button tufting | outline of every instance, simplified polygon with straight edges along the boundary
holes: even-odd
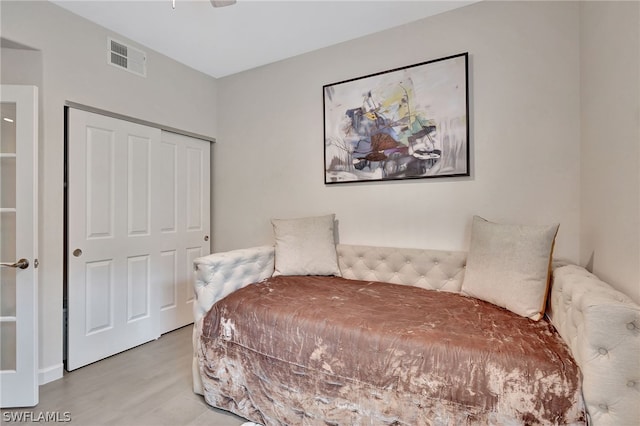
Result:
[[[608,411],[608,406],[605,404],[599,404],[599,408],[604,411]]]
[[[627,382],[627,386],[630,387],[634,387],[636,383],[633,381],[631,380]]]
[[[626,326],[628,330],[633,330],[637,327],[636,326],[633,322],[631,322],[626,325]]]
[[[609,352],[604,348],[599,348],[598,351],[601,355],[605,355]]]

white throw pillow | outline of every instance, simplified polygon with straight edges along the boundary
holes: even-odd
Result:
[[[335,214],[322,216],[291,219],[273,219],[272,223],[275,236],[275,270],[273,275],[330,275],[341,276],[338,264],[334,232]]]
[[[472,226],[472,233],[465,274],[462,286],[462,293],[489,302],[536,321],[543,317],[545,308],[550,276],[550,270],[553,248],[559,225],[541,226],[530,226],[493,223],[474,215]]]

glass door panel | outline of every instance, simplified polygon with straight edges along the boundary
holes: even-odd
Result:
[[[0,109],[0,244],[0,262],[13,263],[16,258],[16,104],[12,102],[2,102]],[[12,268],[0,268],[0,370],[16,370],[16,270]]]
[[[0,114],[2,118],[2,123],[0,137],[0,152],[14,154],[16,153],[16,128],[15,124],[16,116],[16,102],[0,102]]]

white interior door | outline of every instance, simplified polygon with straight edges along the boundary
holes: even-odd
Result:
[[[68,288],[67,369],[71,370],[157,338],[161,334],[152,317],[154,304],[151,279],[153,248],[157,242],[151,229],[151,149],[160,142],[160,130],[70,108],[68,135],[68,245]]]
[[[154,339],[163,333],[193,322],[192,310],[193,292],[191,284],[193,258],[209,253],[209,142],[161,131],[155,128],[71,108],[69,112],[68,139],[67,287],[68,292],[67,369],[71,370]]]
[[[38,121],[37,106],[38,92],[35,86],[20,86],[2,85],[0,89],[1,112],[0,167],[0,256],[0,323],[0,406],[4,408],[35,406],[38,402],[38,341],[37,250],[37,149]]]
[[[154,270],[156,283],[159,290],[160,308],[158,319],[162,333],[170,331],[193,322],[193,259],[210,253],[209,233],[210,228],[210,142],[168,132],[162,132],[160,148],[156,152],[154,167],[155,180],[161,189],[154,198],[156,202],[152,219],[153,227],[160,236],[159,267]]]

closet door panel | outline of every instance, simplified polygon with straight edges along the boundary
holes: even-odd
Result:
[[[162,236],[162,249],[168,271],[170,261],[175,273],[175,279],[165,274],[159,279],[163,282],[164,299],[159,320],[164,332],[178,328],[193,322],[193,258],[209,254],[210,210],[210,143],[206,141],[168,132],[163,132],[158,162],[163,164],[164,176],[162,177],[165,190],[154,209],[162,212],[156,219],[156,225]],[[169,304],[170,296],[176,297]]]
[[[154,189],[150,177],[151,151],[160,141],[161,130],[84,111],[70,109],[68,128],[67,244],[67,369],[71,370],[157,338],[161,334],[153,314],[155,307],[151,277],[156,249],[150,223],[150,204]]]

